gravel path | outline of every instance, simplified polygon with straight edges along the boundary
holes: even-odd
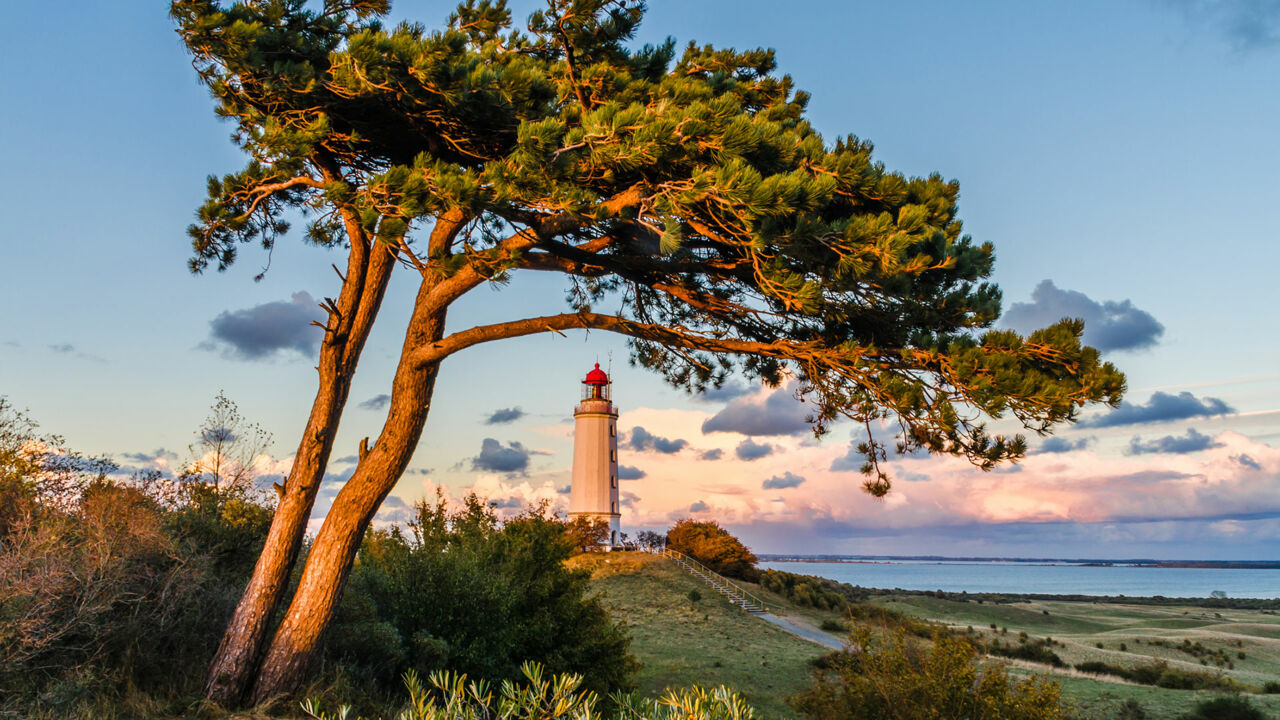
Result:
[[[840,650],[844,648],[845,644],[842,640],[830,634],[799,625],[781,617],[767,613],[752,613],[761,619],[797,636],[835,650]]]

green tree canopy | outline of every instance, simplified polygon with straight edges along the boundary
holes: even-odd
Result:
[[[853,136],[826,141],[803,115],[809,97],[778,73],[771,50],[731,51],[692,44],[677,54],[674,41],[634,50],[625,45],[643,15],[643,3],[554,0],[519,32],[503,3],[467,2],[439,32],[414,24],[382,27],[386,2],[329,2],[318,12],[295,0],[245,3],[222,10],[207,0],[180,0],[172,8],[221,113],[237,122],[237,137],[252,160],[243,170],[209,182],[210,197],[192,230],[195,268],[232,263],[239,243],[256,239],[270,247],[291,207],[313,211],[307,238],[329,246],[343,243],[338,209],[357,211],[364,232],[396,247],[402,261],[434,281],[441,302],[481,282],[500,281],[519,269],[554,270],[571,277],[571,313],[480,333],[459,333],[417,351],[425,363],[492,336],[585,326],[629,334],[636,361],[691,390],[718,383],[734,368],[775,383],[788,371],[799,377],[818,429],[843,414],[864,423],[887,418],[900,424],[900,448],[959,454],[986,468],[1025,451],[1021,439],[987,435],[980,417],[1011,414],[1037,433],[1074,416],[1085,402],[1119,400],[1123,376],[1080,341],[1081,323],[1068,320],[1026,337],[989,328],[1000,313],[1000,292],[988,282],[994,249],[963,234],[957,211],[958,184],[940,177],[908,178],[873,160],[871,143]],[[428,241],[414,233],[445,216],[463,220],[458,233]],[[864,450],[873,465],[886,448],[871,438]],[[888,489],[884,476],[869,466],[875,493]]]
[[[987,419],[1011,416],[1032,432],[1046,433],[1090,402],[1119,403],[1124,375],[1080,342],[1082,322],[1069,319],[1025,336],[992,328],[1000,312],[1000,292],[989,283],[994,249],[965,235],[957,215],[958,185],[937,175],[911,179],[876,162],[871,143],[851,135],[828,141],[804,117],[808,96],[777,70],[772,51],[630,43],[645,10],[638,0],[551,0],[518,28],[502,0],[466,0],[437,31],[415,23],[383,26],[387,0],[256,0],[223,5],[213,0],[175,0],[170,8],[200,74],[249,159],[243,170],[208,180],[208,199],[191,229],[193,271],[227,268],[246,241],[274,247],[292,214],[306,214],[308,241],[349,251],[348,272],[337,300],[328,300],[319,392],[263,556],[245,597],[278,597],[310,510],[358,355],[382,298],[390,258],[421,277],[383,427],[338,495],[318,535],[292,602],[265,657],[253,697],[262,701],[292,687],[313,655],[366,526],[408,463],[420,439],[441,360],[483,342],[549,331],[595,328],[628,336],[635,362],[692,391],[721,384],[731,372],[777,384],[792,375],[819,434],[841,416],[865,425],[866,490],[882,496],[890,484],[880,465],[890,450],[871,433],[878,422],[896,424],[896,450],[961,455],[985,470],[1026,452],[1023,438],[988,433]],[[566,312],[459,329],[447,328],[448,309],[467,292],[526,270],[562,273],[569,287]],[[238,609],[213,676],[240,677],[258,655],[255,644],[274,608],[274,599]],[[210,696],[235,697],[240,681],[210,682],[230,689]]]

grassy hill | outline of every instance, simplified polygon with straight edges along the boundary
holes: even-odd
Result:
[[[668,560],[641,552],[579,556],[572,561],[593,571],[593,582],[613,614],[627,623],[633,636],[632,650],[643,666],[637,679],[639,692],[658,695],[668,687],[727,685],[739,691],[756,707],[760,718],[796,718],[785,700],[808,684],[810,662],[828,651],[738,610]],[[987,639],[1016,637],[1022,631],[1035,638],[1053,637],[1055,650],[1068,665],[1092,660],[1131,666],[1155,658],[1189,670],[1213,670],[1250,685],[1280,680],[1280,616],[1265,611],[1093,603],[1038,601],[1003,604],[965,602],[918,595],[893,595],[876,598],[876,603],[912,616],[973,630]],[[1073,718],[1104,720],[1115,718],[1120,704],[1131,697],[1142,704],[1151,720],[1173,720],[1212,693],[1152,687],[1014,660],[1010,672],[1049,674],[1062,686],[1064,698],[1074,706]],[[798,607],[777,595],[756,587],[775,613],[812,628],[841,617],[836,613]],[[1280,719],[1280,695],[1250,695],[1251,702]],[[1228,658],[1232,667],[1216,667],[1209,655]],[[1198,655],[1183,649],[1183,639],[1199,646]],[[690,591],[697,591],[702,599],[690,600]]]
[[[760,718],[796,718],[784,700],[808,684],[810,661],[830,651],[771,626],[733,606],[669,561],[643,552],[580,556],[575,562],[592,570],[594,580],[611,612],[628,624],[633,637],[632,650],[643,666],[637,678],[639,692],[656,696],[669,687],[727,685],[741,692],[757,710]],[[691,590],[702,596],[697,602],[690,599]]]

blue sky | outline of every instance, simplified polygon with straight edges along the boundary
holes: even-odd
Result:
[[[568,418],[581,376],[597,359],[614,367],[619,401],[631,526],[657,527],[690,512],[731,524],[760,552],[1006,554],[1117,557],[1275,557],[1280,548],[1280,281],[1280,174],[1280,91],[1280,1],[1138,0],[1059,3],[706,2],[653,2],[638,40],[776,48],[781,68],[813,95],[809,116],[829,139],[850,132],[875,141],[879,160],[909,174],[939,173],[959,180],[966,231],[998,248],[995,279],[1003,288],[1011,326],[1074,313],[1090,318],[1093,337],[1130,376],[1129,408],[1067,430],[1013,471],[985,474],[942,460],[901,460],[895,494],[882,503],[861,496],[858,475],[843,467],[851,430],[839,424],[821,444],[797,431],[790,399],[748,387],[739,398],[692,399],[627,364],[625,344],[605,334],[535,337],[470,350],[445,365],[422,445],[392,501],[395,510],[440,486],[455,494],[473,486],[506,504],[535,497],[562,499],[571,455]],[[310,406],[315,378],[305,321],[316,300],[337,290],[332,255],[293,238],[279,244],[263,282],[252,282],[266,259],[249,248],[230,272],[192,276],[184,230],[204,194],[204,177],[242,164],[173,30],[161,2],[11,7],[0,49],[0,154],[0,233],[0,392],[83,451],[185,461],[193,433],[219,389],[276,436],[273,455],[286,464]],[[394,282],[360,369],[334,458],[352,455],[360,437],[376,434],[383,414],[360,405],[386,392],[414,285],[403,273]],[[563,287],[555,278],[533,277],[473,293],[450,318],[455,326],[560,308]],[[401,1],[393,15],[436,25],[447,15],[447,4]],[[334,463],[330,494],[349,466]],[[533,3],[513,4],[521,18]]]

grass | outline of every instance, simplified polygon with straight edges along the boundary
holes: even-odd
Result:
[[[825,648],[784,632],[736,608],[669,561],[643,552],[580,556],[574,561],[593,571],[593,580],[610,612],[627,623],[632,635],[632,651],[643,666],[636,679],[639,694],[660,695],[665,689],[697,684],[705,686],[726,685],[738,691],[755,707],[759,718],[797,718],[797,714],[787,706],[786,699],[808,685],[811,660],[829,652]],[[696,603],[689,598],[689,590],[696,590],[703,596]]]
[[[998,637],[1007,643],[1022,631],[1035,638],[1050,636],[1062,645],[1053,649],[1069,666],[1090,660],[1131,667],[1157,658],[1187,670],[1219,672],[1239,682],[1254,686],[1280,678],[1280,617],[1254,610],[1215,609],[1192,606],[1167,606],[1049,601],[1030,601],[1005,604],[979,603],[912,595],[878,597],[874,602],[911,615],[960,627],[971,626],[986,639]],[[1131,698],[1143,704],[1152,720],[1172,720],[1212,693],[1139,686],[1071,671],[1055,671],[1048,667],[1023,664],[1015,671],[1049,673],[1062,686],[1064,697],[1075,706],[1079,718],[1113,718],[1120,704]],[[1185,639],[1207,650],[1224,652],[1234,667],[1228,668],[1200,664],[1199,658],[1178,648]],[[1250,695],[1250,700],[1272,716],[1280,718],[1280,695]]]
[[[631,627],[634,654],[644,665],[637,678],[638,692],[660,695],[667,687],[727,685],[739,691],[757,708],[759,718],[796,718],[785,699],[809,684],[810,661],[827,652],[819,646],[783,632],[738,610],[667,560],[641,553],[583,556],[574,560],[593,571],[593,580],[611,611]],[[972,626],[983,639],[1016,642],[1019,631],[1033,638],[1053,637],[1053,649],[1069,666],[1090,660],[1129,666],[1160,659],[1185,670],[1219,672],[1251,687],[1280,679],[1280,615],[1253,610],[1039,600],[1008,603],[970,602],[919,595],[880,595],[872,602],[917,618],[936,621],[962,629]],[[1058,682],[1077,720],[1112,720],[1126,699],[1139,701],[1151,720],[1175,720],[1213,692],[1164,689],[1032,663],[991,659],[1009,663],[1013,675],[1043,674]],[[813,629],[844,618],[841,613],[798,606],[758,586],[747,586],[767,602],[770,611]],[[1184,639],[1209,651],[1221,651],[1232,661],[1233,668],[1200,665],[1199,658],[1178,648]],[[1249,694],[1249,700],[1270,716],[1280,719],[1280,695]],[[689,590],[698,590],[702,600],[690,601]]]

